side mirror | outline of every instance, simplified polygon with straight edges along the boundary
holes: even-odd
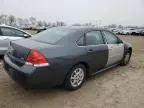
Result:
[[[27,38],[32,37],[28,35],[29,34],[24,34],[24,37]]]
[[[123,41],[119,39],[118,40],[117,44],[118,42],[118,44],[123,43]]]
[[[28,37],[28,35],[26,34],[23,35],[26,37]]]

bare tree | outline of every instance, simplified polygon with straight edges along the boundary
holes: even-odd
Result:
[[[24,20],[21,18],[17,18],[16,21],[16,25],[21,28],[24,26]]]
[[[61,26],[66,26],[66,25],[62,20],[61,22]]]
[[[73,26],[83,26],[81,24],[77,23],[73,24],[71,25]]]
[[[13,26],[17,24],[14,23],[16,22],[16,18],[12,15],[8,16],[8,19],[9,25]]]
[[[0,14],[0,24],[7,24],[7,15],[2,14],[1,16]]]
[[[56,26],[61,26],[61,22],[57,21],[56,24]]]
[[[38,28],[43,27],[52,27],[61,26],[65,26],[66,24],[62,21],[52,22],[54,23],[48,22],[48,23],[45,21],[37,21],[35,17],[30,17],[29,19],[25,18],[26,19],[20,18],[18,18],[12,15],[6,15],[2,14],[1,16],[0,14],[0,24],[4,24],[8,25],[15,26],[22,28],[36,28],[40,27]]]
[[[37,25],[37,22],[35,17],[30,17],[29,20],[31,27],[33,27]]]
[[[30,26],[29,21],[26,17],[23,21],[23,24],[25,28],[29,28]]]
[[[43,21],[43,25],[44,27],[48,27],[48,23],[45,21]]]
[[[89,23],[85,23],[84,26],[93,26],[91,22],[87,22]]]
[[[56,27],[56,23],[52,23],[52,27]]]
[[[121,25],[117,26],[120,28],[123,28],[123,26]]]
[[[48,22],[48,27],[51,27],[52,25],[52,23],[50,22]]]
[[[43,27],[43,22],[42,21],[38,21],[37,24],[38,27]]]
[[[116,28],[118,26],[116,24],[112,24],[107,26],[110,28]]]

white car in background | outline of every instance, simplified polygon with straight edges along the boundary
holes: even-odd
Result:
[[[144,36],[144,29],[138,29],[139,34],[140,36]]]
[[[5,55],[3,54],[7,51],[10,40],[11,41],[20,39],[27,38],[31,37],[32,35],[24,31],[14,27],[4,25],[0,25],[0,55]]]
[[[118,35],[120,35],[122,31],[120,30],[122,29],[113,29],[112,32]]]
[[[122,33],[120,32],[122,32],[120,28],[106,28],[109,30],[118,35]]]
[[[123,29],[121,32],[122,35],[130,35],[131,33],[132,32],[128,29]]]
[[[138,35],[139,33],[140,32],[136,29],[130,28],[126,28],[128,29],[123,29],[121,33],[121,34],[126,35]]]

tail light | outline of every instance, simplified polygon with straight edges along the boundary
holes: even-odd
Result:
[[[48,63],[48,61],[39,51],[35,50],[31,50],[29,54],[26,59],[26,64],[31,65],[33,65],[37,67],[46,66],[50,65]]]

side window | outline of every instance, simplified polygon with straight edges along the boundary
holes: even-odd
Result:
[[[0,28],[0,36],[2,36],[1,27]]]
[[[6,27],[2,27],[1,30],[3,36],[7,36],[20,37],[24,36],[25,33],[22,32],[18,30]]]
[[[14,29],[12,31],[13,36],[19,37],[23,37],[25,33],[22,32],[18,30]]]
[[[76,42],[78,46],[84,46],[84,36],[81,36],[77,42]]]
[[[12,36],[12,34],[11,29],[3,27],[2,26],[1,31],[2,35],[5,36]]]
[[[104,44],[103,38],[100,32],[101,31],[90,31],[92,32],[88,32],[86,35],[86,44],[89,45],[93,45]]]
[[[107,31],[103,31],[103,33],[108,44],[117,44],[118,40],[116,36],[113,34]]]

